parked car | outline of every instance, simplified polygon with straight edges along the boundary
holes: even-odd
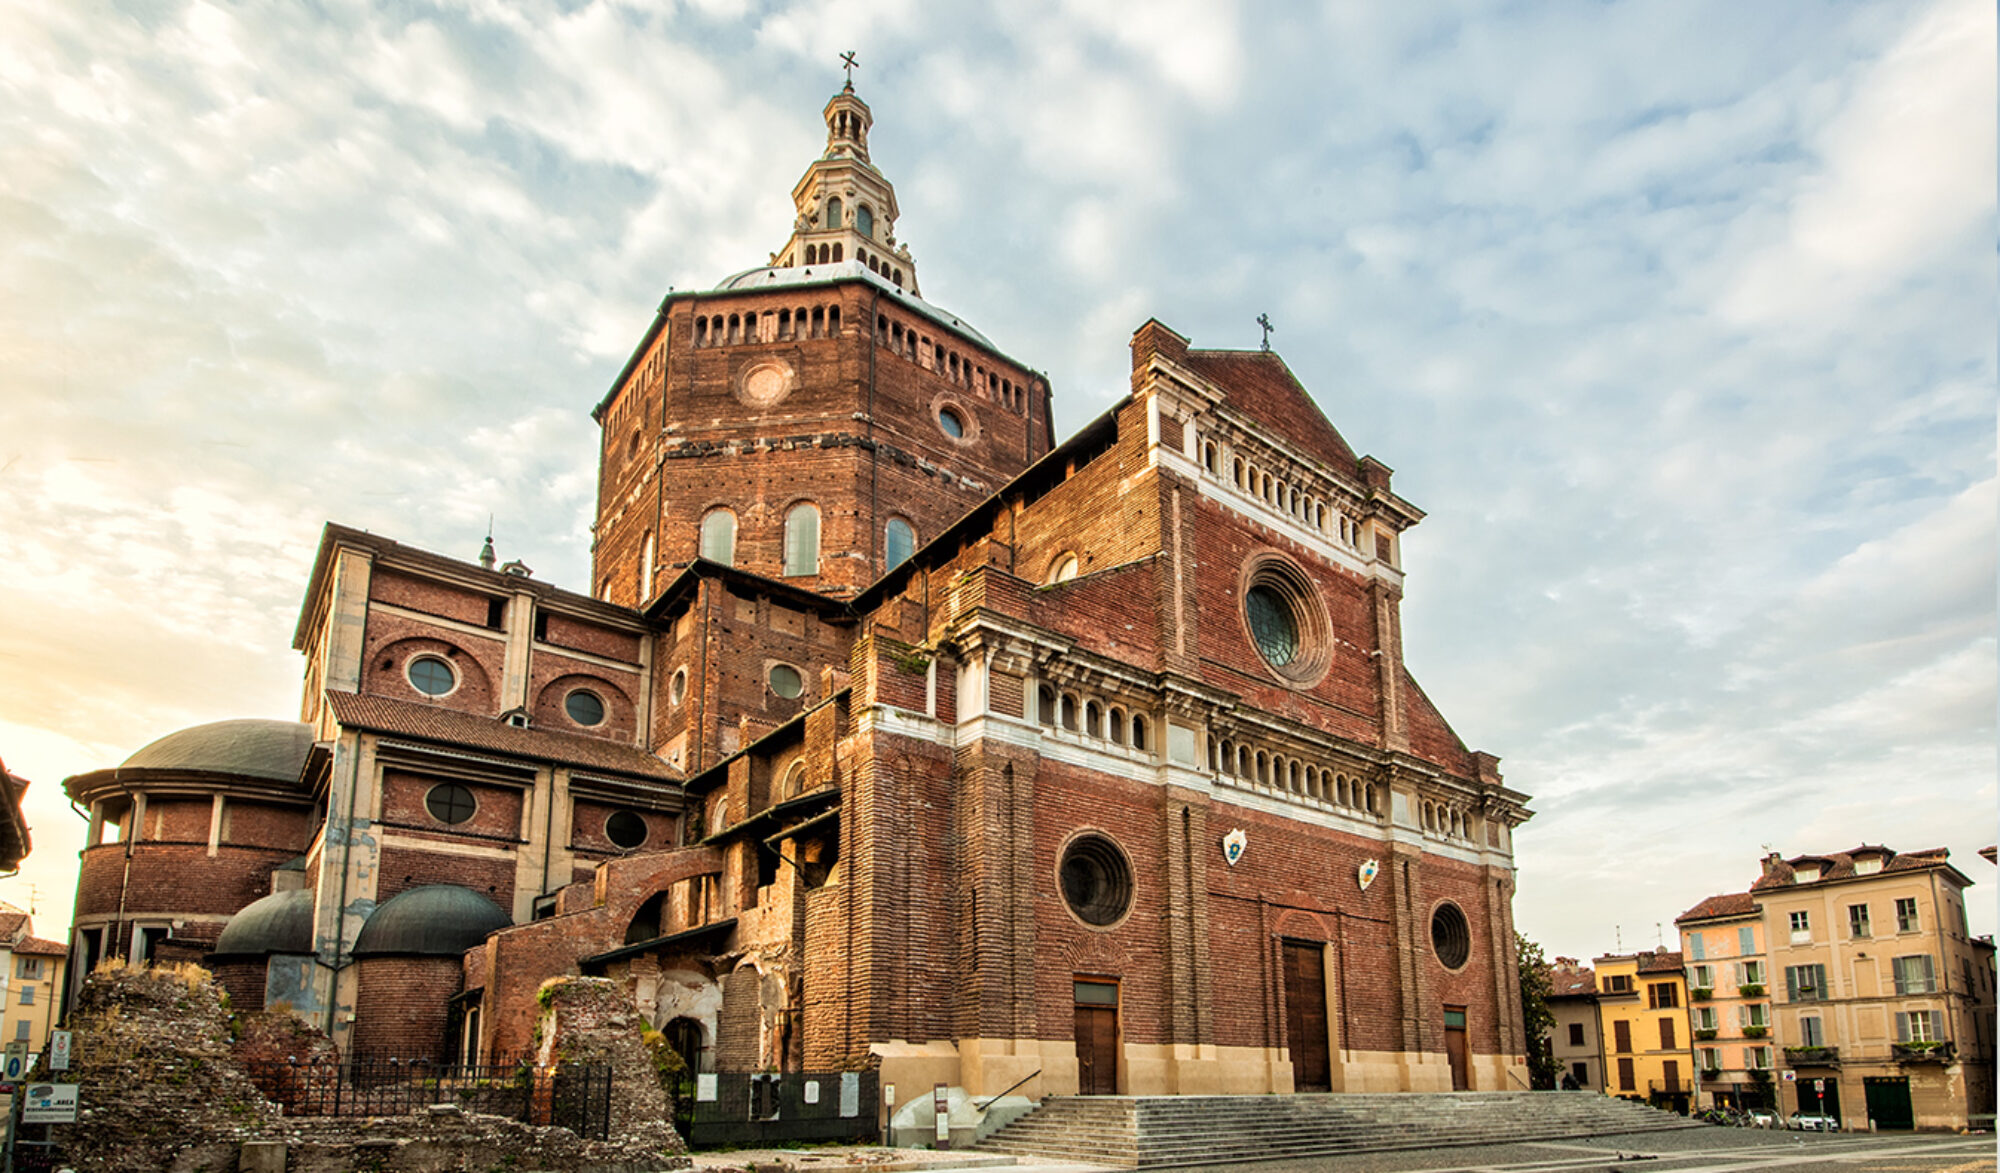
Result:
[[[1839,1130],[1838,1119],[1831,1116],[1815,1113],[1793,1112],[1788,1125],[1791,1130],[1806,1131],[1831,1132]]]

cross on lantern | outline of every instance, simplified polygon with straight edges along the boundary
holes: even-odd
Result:
[[[856,65],[856,55],[852,50],[840,54],[847,77],[846,84],[848,89],[852,90],[852,72]]]
[[[1263,330],[1263,337],[1260,349],[1266,352],[1270,351],[1269,338],[1274,327],[1267,313],[1259,315],[1257,322]]]

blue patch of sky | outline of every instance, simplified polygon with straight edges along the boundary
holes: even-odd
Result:
[[[475,141],[481,152],[498,160],[532,189],[539,204],[564,213],[600,214],[641,201],[649,195],[655,186],[654,179],[629,166],[577,159],[552,141],[504,119],[489,119]]]

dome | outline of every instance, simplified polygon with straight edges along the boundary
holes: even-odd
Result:
[[[456,955],[481,943],[492,931],[512,925],[512,918],[484,896],[456,884],[426,885],[404,891],[378,906],[357,935],[352,951],[354,957],[393,955]]]
[[[310,889],[300,888],[265,896],[241,909],[230,919],[215,944],[212,956],[259,956],[277,953],[306,955],[314,952],[313,941],[314,892]]]
[[[904,308],[912,310],[956,331],[975,343],[998,353],[997,347],[982,333],[955,315],[891,283],[859,261],[849,260],[802,267],[760,267],[733,274],[716,285],[716,291],[740,291],[858,279],[868,280],[895,297]]]
[[[311,726],[298,722],[264,719],[237,719],[196,726],[166,735],[136,752],[123,763],[120,770],[158,770],[232,775],[287,782],[297,781],[313,742]]]

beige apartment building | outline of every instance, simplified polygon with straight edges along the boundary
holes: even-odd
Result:
[[[1551,969],[1551,989],[1545,1001],[1553,1019],[1548,1038],[1556,1072],[1557,1086],[1566,1090],[1605,1091],[1604,1045],[1599,1027],[1598,1001],[1594,971],[1573,958],[1557,957]]]
[[[1762,914],[1751,892],[1711,896],[1676,918],[1689,985],[1689,1017],[1696,1059],[1697,1107],[1769,1108],[1775,1105],[1771,981]]]
[[[1945,848],[1900,854],[1886,847],[1866,845],[1826,855],[1767,856],[1752,890],[1767,938],[1779,1050],[1779,1108],[1784,1113],[1819,1110],[1838,1118],[1843,1129],[1959,1129],[1994,1112],[1993,943],[1970,937],[1963,894],[1972,881],[1949,863]]]

